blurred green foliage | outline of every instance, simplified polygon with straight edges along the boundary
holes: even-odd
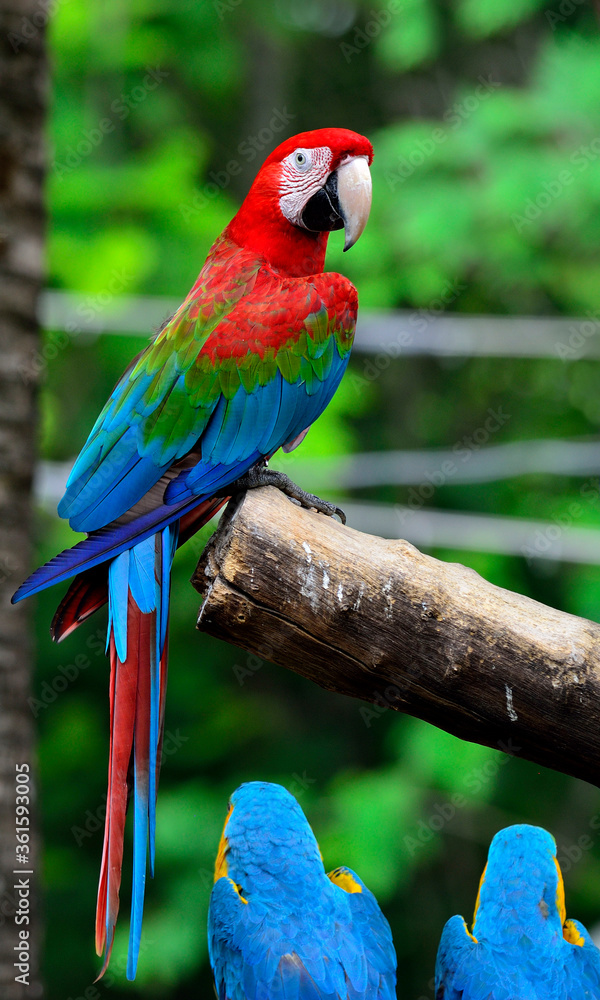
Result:
[[[425,323],[442,291],[452,312],[598,314],[600,277],[600,36],[588,6],[517,0],[389,0],[376,8],[350,0],[115,0],[109,5],[59,0],[50,30],[54,75],[48,187],[50,284],[86,294],[88,310],[110,309],[121,293],[186,295],[213,239],[232,216],[263,157],[281,138],[304,129],[341,124],[369,134],[375,145],[373,214],[367,230],[349,256],[334,233],[328,263],[356,281],[364,308],[413,308]],[[198,600],[188,582],[207,531],[179,552],[174,573],[165,751],[158,810],[157,878],[148,884],[140,969],[134,985],[124,981],[128,907],[129,851],[125,869],[122,912],[111,970],[96,986],[92,934],[107,764],[107,665],[101,645],[105,621],[100,614],[59,648],[46,635],[58,594],[40,595],[36,608],[38,663],[32,704],[39,723],[47,931],[45,967],[49,999],[212,995],[204,931],[213,863],[229,794],[242,780],[278,780],[297,795],[319,837],[326,865],[351,864],[377,893],[391,922],[402,972],[400,997],[431,1000],[434,958],[443,923],[456,911],[470,917],[489,839],[498,828],[514,821],[541,823],[555,834],[566,873],[568,912],[594,926],[600,912],[600,846],[589,822],[600,810],[593,788],[488,749],[461,742],[423,723],[328,693],[302,679],[192,631]],[[481,426],[490,407],[503,406],[510,417],[493,441],[598,434],[598,364],[576,360],[399,358],[375,379],[367,378],[365,356],[353,358],[353,372],[301,450],[322,457],[363,450],[452,446]],[[43,455],[53,459],[70,459],[79,449],[112,385],[143,340],[74,337],[47,370],[41,402]],[[491,580],[576,614],[598,619],[600,575],[596,568],[454,551],[436,554],[467,563]],[[566,510],[582,486],[576,478],[532,475],[502,482],[440,487],[430,502],[439,507],[552,519]],[[74,540],[67,526],[40,514],[38,559],[47,558]],[[363,497],[403,503],[405,487],[355,491]],[[598,500],[585,503],[581,524],[600,524]]]

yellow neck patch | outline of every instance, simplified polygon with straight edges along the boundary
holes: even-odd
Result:
[[[574,924],[573,920],[567,920],[564,925],[563,930],[563,936],[566,941],[574,945],[583,947],[585,944],[585,940]]]
[[[564,883],[562,873],[558,861],[555,857],[554,859],[557,871],[558,880],[556,896],[556,903],[560,919],[561,926],[565,924],[566,918],[566,908]]]
[[[234,888],[237,894],[240,899],[244,904],[248,905],[248,900],[243,896],[241,891],[241,887],[237,884],[229,877],[228,880]]]
[[[485,880],[487,869],[487,862],[482,874],[479,883],[477,895],[474,910],[472,925],[473,929],[473,933],[469,932],[465,921],[465,927],[470,937],[475,941],[478,941],[474,935],[475,925],[477,917],[477,914],[480,903],[480,899],[481,889]]]
[[[329,873],[328,872],[328,877],[333,883],[341,888],[348,893],[362,893],[362,886],[354,878],[351,873],[344,869],[338,868]]]
[[[583,947],[585,944],[585,940],[574,924],[572,920],[567,920],[566,915],[565,892],[562,874],[558,860],[554,858],[557,870],[558,878],[556,901],[559,916],[563,930],[563,936],[565,940],[571,944]]]
[[[227,877],[228,869],[226,858],[226,854],[229,846],[225,833],[226,827],[234,807],[230,803],[229,806],[219,845],[215,865],[214,882],[223,877]]]
[[[478,943],[477,939],[474,935],[469,929],[465,920],[463,918],[463,922],[466,934],[476,943]]]

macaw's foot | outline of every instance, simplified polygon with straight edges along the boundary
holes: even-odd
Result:
[[[246,474],[227,486],[227,491],[230,495],[234,493],[265,486],[274,486],[293,499],[306,509],[314,509],[328,516],[338,516],[343,525],[347,522],[344,511],[335,505],[303,490],[284,473],[272,470],[263,465],[255,465]]]

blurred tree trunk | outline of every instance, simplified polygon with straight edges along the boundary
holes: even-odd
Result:
[[[10,595],[28,572],[32,523],[30,497],[34,461],[36,372],[40,372],[38,300],[43,278],[44,211],[43,204],[45,110],[47,93],[47,66],[45,48],[46,6],[39,0],[0,0],[0,994],[4,1000],[39,997],[43,993],[39,976],[40,935],[37,898],[38,872],[35,795],[33,718],[27,704],[31,671],[30,608],[10,606]],[[29,765],[29,781],[20,784],[20,792],[29,786],[30,853],[18,864],[16,825],[16,778],[18,765]]]

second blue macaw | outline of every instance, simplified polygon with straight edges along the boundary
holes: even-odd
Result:
[[[389,925],[372,893],[351,869],[339,868],[326,875],[316,839],[297,801],[281,785],[252,781],[239,787],[232,796],[218,852],[209,912],[209,951],[218,1000],[393,1000],[396,996],[396,958]]]
[[[582,923],[566,918],[564,885],[553,837],[542,828],[526,825],[516,825],[501,831],[494,837],[479,887],[472,930],[461,916],[454,916],[445,925],[438,952],[436,971],[436,1000],[600,1000],[600,954]]]

